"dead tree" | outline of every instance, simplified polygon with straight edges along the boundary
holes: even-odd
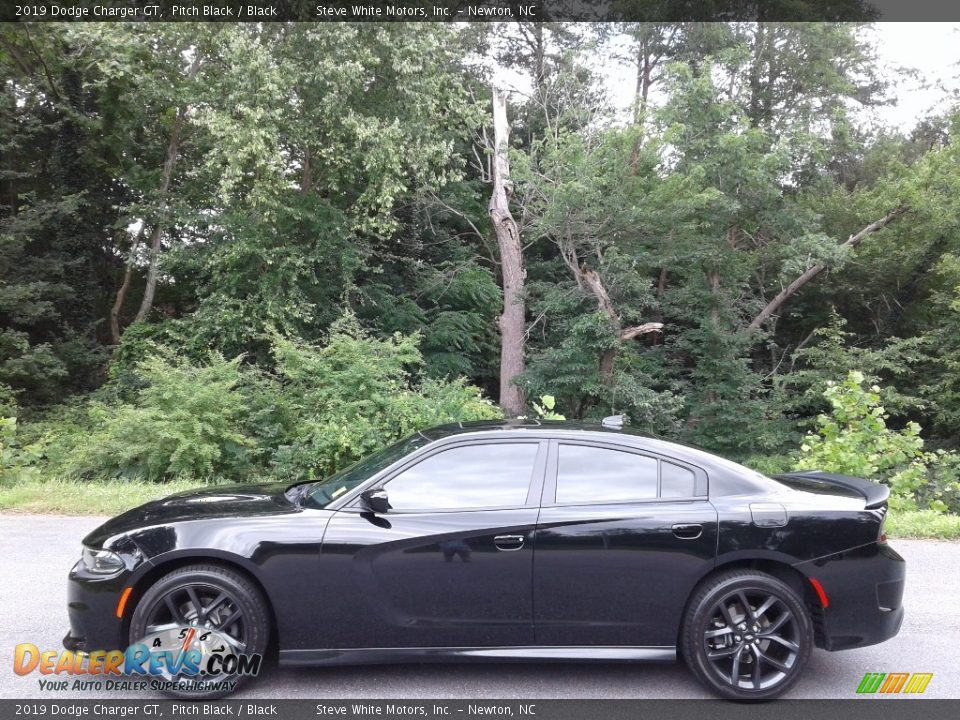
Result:
[[[525,273],[519,227],[510,210],[510,199],[513,193],[508,155],[510,129],[507,118],[506,99],[501,91],[493,89],[493,125],[494,137],[491,168],[492,191],[488,208],[498,245],[503,289],[503,308],[499,320],[501,341],[500,384],[500,405],[511,415],[523,414],[525,403],[523,391],[512,381],[525,370],[525,316],[524,285]]]

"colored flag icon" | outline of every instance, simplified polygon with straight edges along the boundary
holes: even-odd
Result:
[[[923,693],[933,677],[933,673],[899,673],[866,673],[855,691],[859,694],[896,694],[901,693],[918,694]]]

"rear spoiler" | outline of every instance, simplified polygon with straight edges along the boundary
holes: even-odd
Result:
[[[841,487],[855,492],[863,496],[866,502],[866,509],[878,508],[886,503],[890,494],[890,488],[885,485],[854,477],[827,473],[817,470],[781,474],[774,476],[774,480],[781,477],[785,479],[795,478],[810,481],[821,482],[825,484]]]

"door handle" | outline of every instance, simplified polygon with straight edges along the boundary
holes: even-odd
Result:
[[[674,524],[672,527],[673,533],[677,538],[684,539],[696,539],[700,537],[702,533],[702,526],[699,524]]]
[[[523,535],[502,535],[494,537],[494,543],[498,550],[505,551],[513,551],[520,550],[523,546],[525,539]]]

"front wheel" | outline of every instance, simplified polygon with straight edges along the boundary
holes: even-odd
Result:
[[[809,658],[814,642],[813,627],[807,610],[802,601],[790,587],[775,577],[758,571],[729,571],[706,581],[692,599],[681,631],[681,648],[687,663],[695,675],[704,685],[725,698],[740,700],[768,700],[778,697],[795,684]]]
[[[270,623],[266,604],[258,588],[244,576],[232,570],[214,565],[200,564],[180,568],[164,576],[148,588],[138,603],[131,619],[129,634],[130,643],[141,643],[162,656],[159,661],[163,682],[159,686],[165,694],[186,699],[211,699],[228,695],[260,668],[240,670],[238,659],[242,656],[256,663],[262,662],[269,640]],[[193,651],[198,671],[183,672],[180,660],[189,651]]]

